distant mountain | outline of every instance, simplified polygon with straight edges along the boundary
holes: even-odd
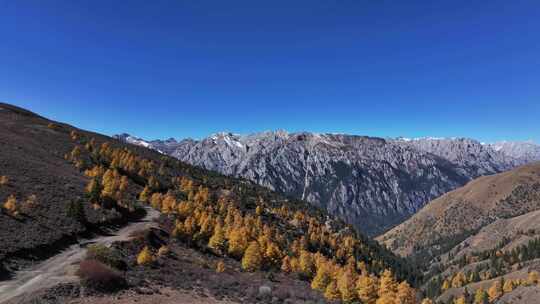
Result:
[[[200,140],[144,141],[126,134],[116,137],[132,143],[150,147],[194,165],[226,174],[247,178],[259,184],[297,198],[304,199],[319,207],[324,208],[371,235],[376,235],[405,220],[431,200],[481,175],[497,173],[513,168],[520,162],[476,141],[468,139],[387,139],[339,134],[291,133],[276,131],[241,136],[229,133],[219,133]]]
[[[489,145],[496,151],[499,151],[509,156],[525,162],[540,161],[540,145],[537,144],[531,141],[519,142],[505,141],[501,141]]]

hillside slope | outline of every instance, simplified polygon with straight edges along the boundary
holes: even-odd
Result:
[[[191,164],[226,174],[245,178],[269,188],[296,198],[306,200],[316,206],[323,208],[370,235],[376,235],[400,223],[421,208],[425,203],[482,175],[497,173],[513,168],[519,162],[475,141],[467,139],[437,140],[425,139],[410,141],[338,134],[294,133],[277,131],[260,133],[243,136],[227,133],[219,133],[201,140],[186,140],[146,141],[124,134],[116,136],[121,140],[152,148]]]
[[[540,270],[540,163],[534,163],[503,173],[479,178],[458,189],[448,193],[431,202],[410,219],[381,236],[377,239],[396,253],[414,258],[424,267],[425,282],[422,288],[427,296],[438,299],[440,303],[453,303],[452,299],[489,291],[492,295],[491,303],[498,299],[515,299],[512,294],[520,294],[538,283],[534,277]],[[514,287],[521,291],[513,292]]]
[[[448,193],[432,201],[410,219],[376,239],[388,246],[393,251],[402,255],[411,255],[421,248],[426,249],[431,246],[435,249],[439,241],[443,240],[448,241],[458,238],[464,234],[471,233],[499,219],[518,216],[536,210],[540,209],[540,163],[522,166],[510,171],[490,176],[481,177],[469,183],[465,186]]]
[[[82,131],[67,125],[53,122],[25,110],[6,104],[0,104],[0,181],[0,203],[4,206],[10,197],[14,207],[13,213],[4,208],[0,209],[0,277],[6,276],[9,271],[23,266],[31,260],[45,257],[49,254],[76,241],[79,236],[101,227],[121,224],[132,217],[141,216],[122,207],[111,210],[102,209],[96,210],[86,203],[83,210],[85,217],[84,224],[76,217],[69,215],[71,206],[85,197],[85,188],[88,178],[78,169],[65,159],[65,155],[70,153],[74,147],[71,132],[76,131],[96,139],[99,144],[108,138],[96,134]],[[126,200],[134,201],[140,188],[136,185],[130,185],[126,192]]]
[[[134,234],[130,240],[114,244],[109,248],[92,247],[76,272],[81,279],[78,283],[60,286],[50,292],[46,291],[44,297],[49,298],[70,290],[69,295],[79,297],[80,285],[96,290],[122,287],[134,292],[143,288],[172,288],[176,290],[189,290],[201,285],[214,295],[226,295],[240,301],[256,301],[257,293],[247,292],[266,284],[299,290],[313,299],[320,299],[323,293],[330,299],[358,298],[355,288],[357,279],[363,278],[375,285],[377,275],[382,275],[393,284],[405,279],[414,284],[420,279],[413,267],[341,221],[302,201],[289,198],[246,180],[229,177],[192,166],[149,149],[120,143],[110,138],[47,120],[32,113],[6,104],[0,104],[3,129],[2,145],[10,146],[10,150],[2,150],[2,176],[0,189],[4,203],[1,213],[2,249],[2,263],[8,266],[6,273],[28,263],[38,263],[43,257],[38,254],[44,251],[53,254],[85,233],[101,234],[105,224],[121,225],[139,213],[141,203],[161,211],[160,228]],[[400,286],[412,297],[415,291],[404,280]],[[51,236],[42,238],[33,229],[46,231]],[[115,282],[103,284],[103,273]],[[286,298],[292,299],[304,296],[287,294]],[[20,199],[33,194],[37,196],[33,199]],[[103,271],[96,278],[95,271]],[[68,302],[65,298],[56,303]]]

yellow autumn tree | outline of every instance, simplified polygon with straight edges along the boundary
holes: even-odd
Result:
[[[16,197],[14,195],[10,195],[2,206],[10,213],[14,215],[17,213],[17,209],[18,209]]]
[[[217,263],[216,268],[216,272],[219,273],[223,273],[225,270],[225,265],[223,261],[221,260]]]
[[[491,302],[493,302],[499,298],[503,293],[503,287],[500,281],[496,280],[488,290],[488,295],[490,303]]]
[[[461,296],[459,297],[452,302],[455,304],[467,304],[466,301],[465,297],[463,296]]]
[[[264,256],[265,258],[272,267],[272,265],[279,266],[280,264],[282,255],[283,255],[282,251],[280,249],[277,244],[271,241],[267,244],[266,249]]]
[[[279,269],[285,273],[291,273],[293,269],[292,270],[291,262],[291,258],[287,255],[286,254],[282,260],[281,268]]]
[[[422,304],[434,304],[432,300],[428,298],[424,298],[421,303]]]
[[[215,252],[219,254],[222,254],[226,247],[225,232],[223,228],[221,223],[218,222],[218,223],[214,229],[214,232],[212,236],[209,240],[208,246]]]
[[[242,259],[242,268],[247,271],[252,272],[256,271],[260,269],[262,265],[262,254],[258,243],[254,241],[255,242],[251,242],[246,250],[243,258]]]
[[[454,277],[452,280],[452,284],[451,284],[453,288],[459,288],[463,286],[466,282],[467,281],[465,276],[462,272],[458,272]]]
[[[163,245],[159,248],[157,256],[158,255],[160,257],[166,256],[170,253],[170,249],[165,245]]]
[[[9,182],[9,178],[6,176],[0,176],[0,185],[5,185]]]
[[[309,279],[313,277],[315,269],[315,266],[314,261],[312,255],[308,251],[302,250],[300,254],[299,261],[299,265],[301,274],[305,277]]]
[[[329,283],[332,281],[330,270],[329,270],[327,265],[325,263],[320,265],[317,270],[316,274],[311,284],[312,289],[318,290],[322,292],[324,292]]]
[[[539,281],[539,275],[537,271],[530,271],[528,275],[527,283],[531,285],[537,284]]]
[[[148,247],[146,246],[145,246],[142,251],[138,254],[137,259],[137,264],[140,265],[147,265],[153,263],[154,259],[154,257],[152,253]]]
[[[327,300],[332,301],[340,300],[341,299],[341,295],[338,290],[336,281],[332,280],[327,286],[324,293],[324,296]]]
[[[233,256],[238,258],[243,256],[247,246],[247,233],[245,229],[243,228],[234,228],[231,232],[229,236],[229,246],[228,251],[229,255]]]
[[[261,206],[257,206],[255,211],[257,216],[258,216],[262,215],[263,211],[262,207]]]
[[[405,281],[403,281],[398,285],[397,290],[396,304],[415,304],[416,302],[416,294],[414,289]]]
[[[448,280],[446,279],[445,279],[442,284],[441,289],[443,291],[444,291],[450,288],[450,284]]]
[[[342,301],[346,303],[351,303],[357,299],[356,284],[356,278],[357,280],[356,273],[351,269],[346,269],[341,272],[337,281],[337,286],[342,298]]]
[[[474,304],[487,304],[488,302],[488,296],[486,292],[481,288],[480,288],[476,290],[474,298]]]
[[[504,293],[508,293],[512,291],[513,290],[515,286],[514,285],[514,281],[510,279],[506,280],[503,286],[503,291]]]
[[[151,189],[146,185],[139,195],[139,200],[144,201],[142,202],[147,202],[151,194]]]
[[[394,278],[392,272],[386,268],[383,272],[380,278],[380,284],[378,292],[379,296],[378,300],[375,302],[378,304],[394,304],[397,291],[397,283]]]
[[[375,304],[377,298],[378,288],[376,280],[376,277],[372,275],[368,275],[367,272],[362,272],[357,281],[356,285],[356,289],[359,299],[365,304]]]

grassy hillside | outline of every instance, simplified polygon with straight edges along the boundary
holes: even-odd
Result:
[[[143,235],[134,241],[117,245],[115,250],[122,262],[103,266],[114,268],[120,264],[132,287],[140,285],[136,278],[142,276],[152,277],[154,283],[171,284],[175,288],[182,288],[181,283],[195,279],[183,276],[185,264],[175,262],[187,250],[187,259],[205,269],[221,260],[223,268],[239,272],[237,277],[248,276],[242,282],[250,282],[248,273],[277,275],[321,291],[329,299],[355,300],[359,298],[357,286],[372,285],[370,298],[393,297],[398,291],[410,297],[415,292],[404,283],[397,288],[398,281],[407,280],[414,285],[419,279],[412,266],[343,223],[301,201],[291,199],[249,182],[193,167],[145,148],[124,145],[110,138],[51,121],[10,105],[0,104],[1,144],[10,148],[1,150],[0,176],[6,176],[0,187],[0,200],[4,202],[0,222],[3,242],[0,249],[3,254],[0,259],[7,268],[38,258],[45,247],[50,253],[74,241],[76,237],[106,225],[119,224],[140,214],[139,204],[148,204],[162,212],[162,232]],[[376,279],[385,270],[380,285]],[[162,274],[173,270],[173,277]],[[98,259],[101,264],[109,262]]]
[[[473,233],[484,226],[502,218],[508,218],[524,214],[528,212],[540,209],[540,163],[530,164],[510,171],[490,176],[481,177],[472,181],[463,187],[448,193],[432,201],[410,219],[376,239],[384,244],[393,251],[404,256],[423,253],[430,250],[433,254],[439,251],[443,251],[445,246],[449,249],[461,241],[468,235]]]
[[[508,172],[477,179],[468,184],[433,201],[409,220],[379,238],[379,241],[385,244],[396,253],[410,256],[425,266],[425,275],[426,281],[423,288],[427,295],[436,298],[442,303],[453,303],[454,299],[464,297],[465,303],[472,303],[475,293],[484,293],[492,298],[487,300],[493,304],[504,294],[509,294],[519,286],[531,286],[537,284],[537,279],[532,279],[540,270],[540,223],[540,162],[518,168]]]

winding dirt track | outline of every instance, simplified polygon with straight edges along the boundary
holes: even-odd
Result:
[[[10,300],[17,298],[17,302],[21,302],[30,297],[38,291],[43,289],[52,287],[59,283],[76,281],[79,279],[75,275],[78,263],[83,259],[86,253],[86,248],[80,244],[97,243],[109,246],[114,242],[128,240],[133,232],[143,229],[157,226],[157,224],[153,221],[159,217],[159,212],[150,208],[146,208],[147,214],[142,220],[131,223],[119,230],[113,236],[102,236],[94,238],[72,246],[60,253],[28,269],[17,272],[11,280],[0,282],[0,303],[6,303]]]

